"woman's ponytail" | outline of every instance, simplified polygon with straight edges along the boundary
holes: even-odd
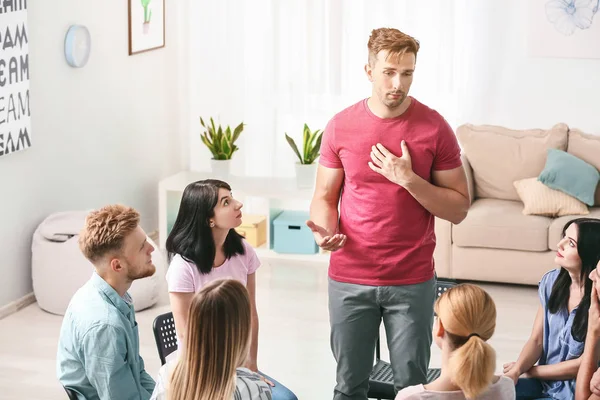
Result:
[[[488,389],[494,377],[496,361],[496,355],[494,350],[491,346],[478,336],[471,336],[467,342],[453,352],[449,362],[449,368],[452,373],[452,380],[463,392],[467,399],[473,399]]]
[[[453,350],[450,358],[448,367],[451,373],[451,379],[463,392],[466,398],[471,399],[477,397],[488,389],[494,378],[496,359],[495,351],[487,342],[494,333],[496,324],[496,309],[493,301],[489,294],[479,287],[471,284],[461,284],[446,291],[438,300],[435,305],[435,310],[444,329],[444,334]]]

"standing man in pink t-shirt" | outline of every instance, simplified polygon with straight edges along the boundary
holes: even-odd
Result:
[[[332,251],[329,272],[329,304],[332,350],[337,363],[337,384],[334,391],[334,399],[367,399],[368,379],[373,364],[374,350],[382,318],[385,326],[396,391],[407,386],[426,383],[426,375],[430,357],[435,289],[433,253],[435,247],[434,216],[459,224],[466,216],[470,204],[466,177],[460,158],[460,149],[452,129],[440,114],[408,96],[413,77],[419,44],[415,39],[395,29],[382,28],[373,31],[368,43],[369,56],[365,71],[372,84],[372,96],[336,114],[327,125],[323,138],[315,192],[310,208],[311,220],[306,223],[313,231],[316,241],[323,249]]]

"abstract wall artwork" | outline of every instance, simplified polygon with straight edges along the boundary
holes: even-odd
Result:
[[[600,58],[600,0],[529,0],[528,21],[528,49],[530,55],[542,57],[591,58]]]
[[[129,8],[129,54],[131,55],[163,47],[165,46],[165,0],[129,0],[128,6]]]

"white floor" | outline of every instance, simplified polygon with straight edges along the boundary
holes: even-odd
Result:
[[[257,273],[257,298],[260,320],[259,368],[279,380],[294,391],[301,400],[330,399],[335,381],[335,364],[329,348],[329,329],[327,305],[327,282],[326,265],[315,264],[265,263]],[[62,317],[46,313],[34,304],[0,321],[0,398],[7,400],[65,400],[66,396],[55,376],[55,361],[56,345]],[[482,285],[495,299],[498,311],[497,330],[491,342],[498,352],[497,369],[501,370],[502,363],[514,360],[528,336],[538,304],[536,288],[486,284]],[[160,365],[151,328],[154,317],[169,310],[168,297],[165,290],[158,305],[136,314],[140,329],[141,352],[149,373],[155,374]],[[432,348],[431,367],[439,366],[440,356],[438,349]]]

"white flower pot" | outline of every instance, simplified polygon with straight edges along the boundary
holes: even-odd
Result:
[[[315,183],[316,177],[317,163],[307,164],[295,163],[296,173],[296,177],[297,187],[301,189],[313,188]]]
[[[212,174],[215,179],[224,180],[228,179],[230,175],[230,170],[231,160],[219,160],[211,159],[211,168]]]

